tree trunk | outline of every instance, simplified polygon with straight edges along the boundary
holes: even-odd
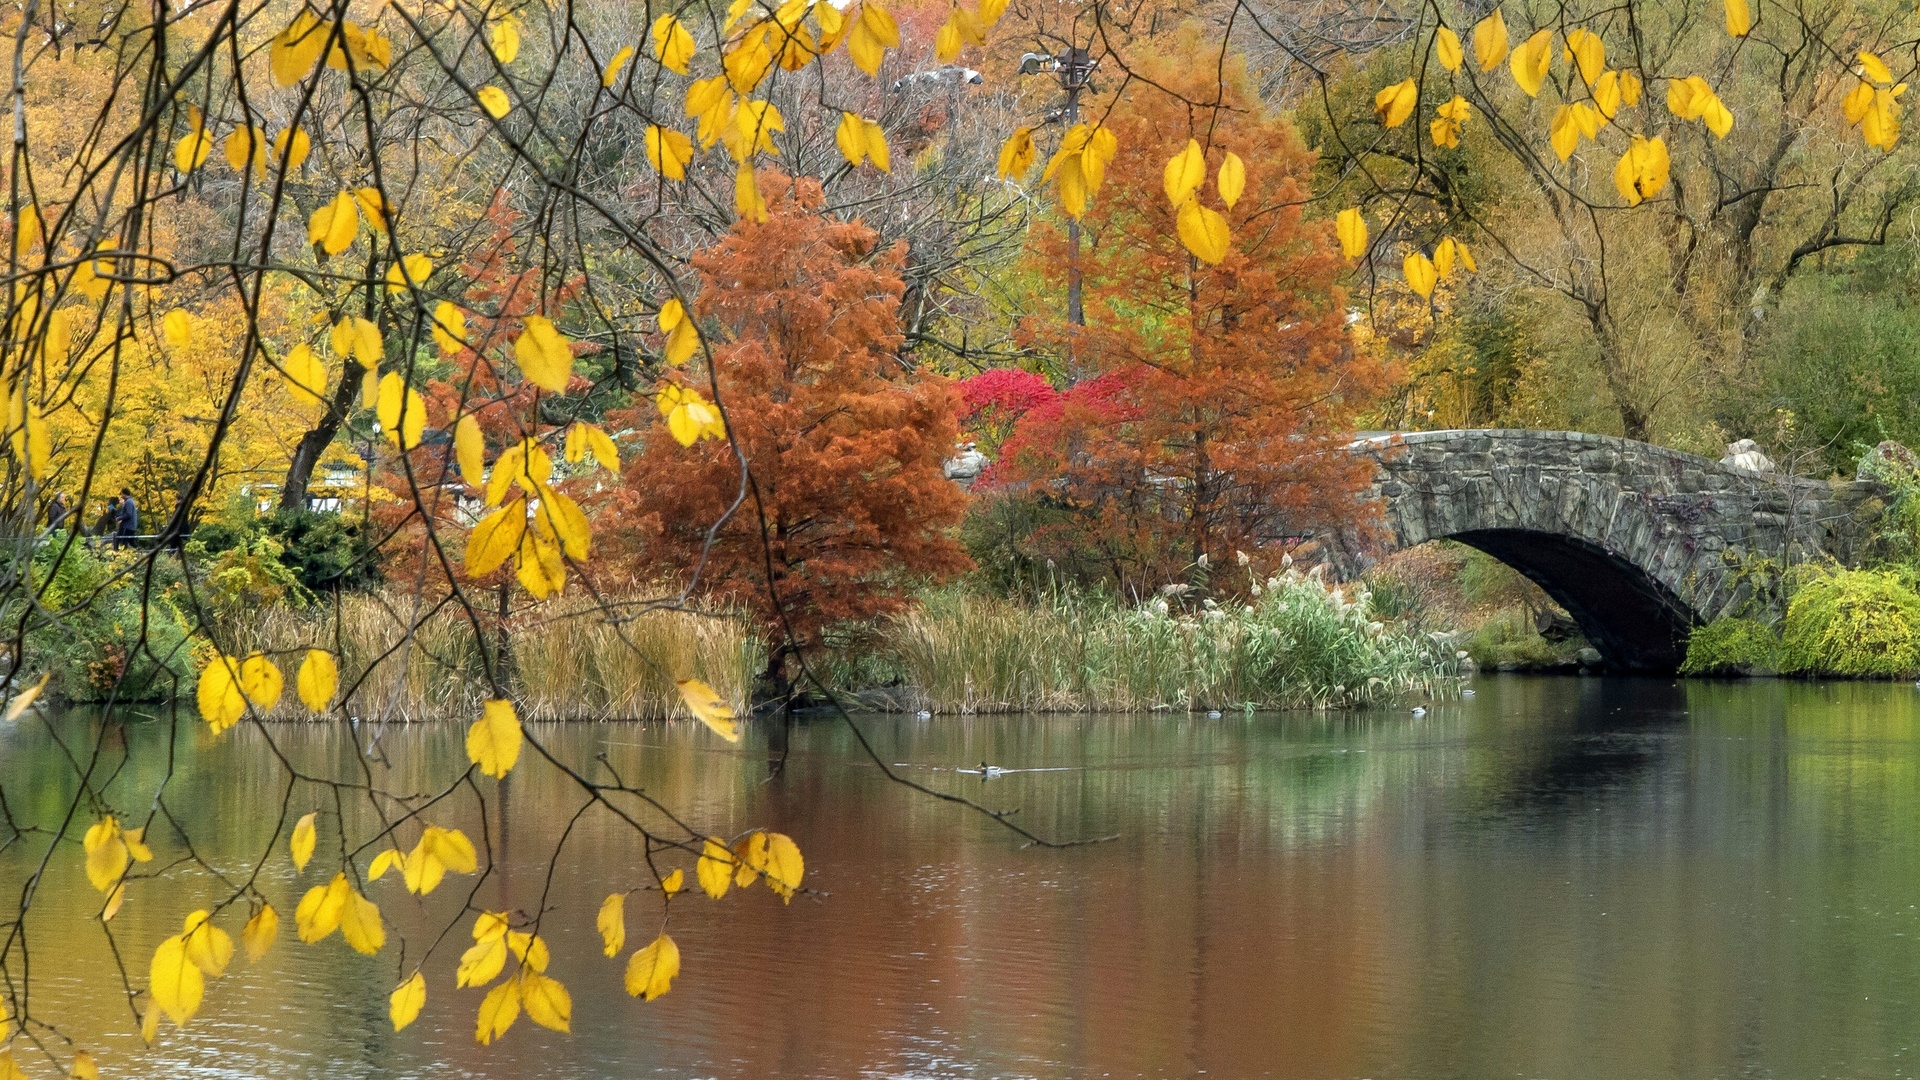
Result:
[[[326,448],[330,445],[352,408],[360,390],[360,379],[354,377],[364,370],[351,360],[343,360],[340,382],[327,406],[327,411],[313,428],[304,433],[294,450],[281,492],[279,505],[281,509],[304,509],[312,474]]]

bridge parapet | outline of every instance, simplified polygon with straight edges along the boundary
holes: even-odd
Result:
[[[1831,482],[1741,469],[1691,454],[1611,436],[1522,429],[1474,429],[1389,434],[1364,437],[1350,446],[1379,463],[1374,488],[1393,539],[1401,547],[1446,537],[1480,548],[1525,573],[1570,611],[1595,647],[1615,666],[1639,670],[1672,670],[1684,655],[1685,634],[1692,626],[1738,609],[1748,596],[1739,565],[1756,558],[1801,560],[1826,555],[1847,564],[1857,560],[1884,506],[1885,489],[1871,482]]]

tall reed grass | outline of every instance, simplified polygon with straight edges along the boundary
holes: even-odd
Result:
[[[686,714],[675,682],[689,678],[704,679],[742,715],[749,709],[753,677],[764,665],[764,653],[756,635],[745,620],[725,615],[660,610],[612,618],[588,600],[552,602],[509,621],[507,673],[522,719],[657,719]],[[334,650],[341,658],[341,687],[352,691],[353,714],[374,719],[420,720],[473,715],[489,694],[483,659],[472,625],[461,608],[447,607],[422,619],[410,597],[386,594],[344,596],[336,609],[270,609],[263,617],[234,625],[228,635],[236,652],[261,649],[286,656],[313,645]],[[278,712],[285,719],[306,714],[289,701]],[[496,628],[483,622],[492,648]],[[616,612],[627,610],[617,598],[612,605]]]
[[[1361,585],[1330,586],[1316,573],[1288,572],[1255,585],[1252,599],[1182,612],[1161,598],[1141,606],[1059,591],[1036,605],[960,593],[937,594],[921,609],[898,620],[889,641],[904,676],[912,706],[940,713],[1043,711],[1129,711],[1155,709],[1326,708],[1377,702],[1408,694],[1435,695],[1451,689],[1459,673],[1454,653],[1429,636],[1401,631],[1371,618],[1371,598]]]

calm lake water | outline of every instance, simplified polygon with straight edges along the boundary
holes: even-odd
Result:
[[[584,765],[598,756],[714,833],[766,825],[799,840],[814,893],[784,907],[765,890],[676,901],[672,929],[685,961],[671,994],[644,1005],[620,993],[621,961],[603,959],[593,923],[602,896],[641,883],[638,841],[600,812],[584,816],[560,857],[544,929],[575,1006],[571,1037],[520,1022],[491,1049],[471,1039],[480,991],[455,989],[452,970],[470,918],[429,963],[430,999],[418,1024],[396,1036],[385,1021],[386,997],[404,969],[396,939],[377,958],[291,939],[294,901],[338,866],[338,818],[324,813],[319,856],[297,880],[280,845],[262,882],[287,921],[270,957],[211,984],[200,1019],[141,1050],[75,844],[54,856],[30,920],[34,1010],[100,1056],[105,1075],[162,1077],[1169,1076],[1344,1078],[1902,1077],[1920,1073],[1920,690],[1908,686],[1499,677],[1417,719],[1400,710],[1328,718],[1136,716],[864,720],[884,756],[929,785],[967,793],[1052,836],[1119,834],[1113,842],[1065,851],[1030,850],[992,823],[884,781],[838,722],[796,726],[785,775],[768,783],[766,727],[732,748],[687,725],[572,725],[538,731],[558,755]],[[209,864],[239,873],[270,838],[284,776],[258,735],[237,729],[218,742],[183,718],[167,802]],[[555,840],[581,799],[529,754],[483,812],[502,862],[476,902],[525,910],[537,907]],[[71,768],[45,724],[27,721],[0,733],[0,786],[20,823],[55,824],[75,791]],[[205,872],[183,864],[135,886],[113,927],[142,981],[152,946],[219,891]],[[428,791],[464,766],[460,725],[414,725],[384,731],[384,785]],[[369,888],[414,955],[463,903],[473,878],[452,878],[422,904],[389,878]],[[108,789],[121,812],[144,814],[161,770],[169,723],[130,718],[124,736],[138,751]],[[306,768],[350,768],[350,735],[336,726],[287,727],[273,735]],[[0,859],[0,896],[14,897],[45,845],[28,837]],[[657,895],[628,901],[629,951],[658,925]],[[483,817],[470,794],[432,817],[478,836]],[[98,721],[74,715],[54,725],[63,740],[90,741]],[[1023,771],[986,781],[951,770],[985,761]],[[187,852],[156,825],[157,869]],[[294,813],[332,804],[302,789]]]

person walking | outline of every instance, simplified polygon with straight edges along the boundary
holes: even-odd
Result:
[[[66,525],[73,516],[73,507],[66,492],[62,491],[57,493],[48,505],[47,512],[49,533],[56,532]]]
[[[110,496],[105,503],[104,508],[93,529],[93,537],[102,538],[110,544],[118,526],[118,498]]]
[[[117,543],[123,546],[132,546],[139,531],[139,509],[129,489],[123,488],[120,494],[117,516],[117,527],[116,531]]]

